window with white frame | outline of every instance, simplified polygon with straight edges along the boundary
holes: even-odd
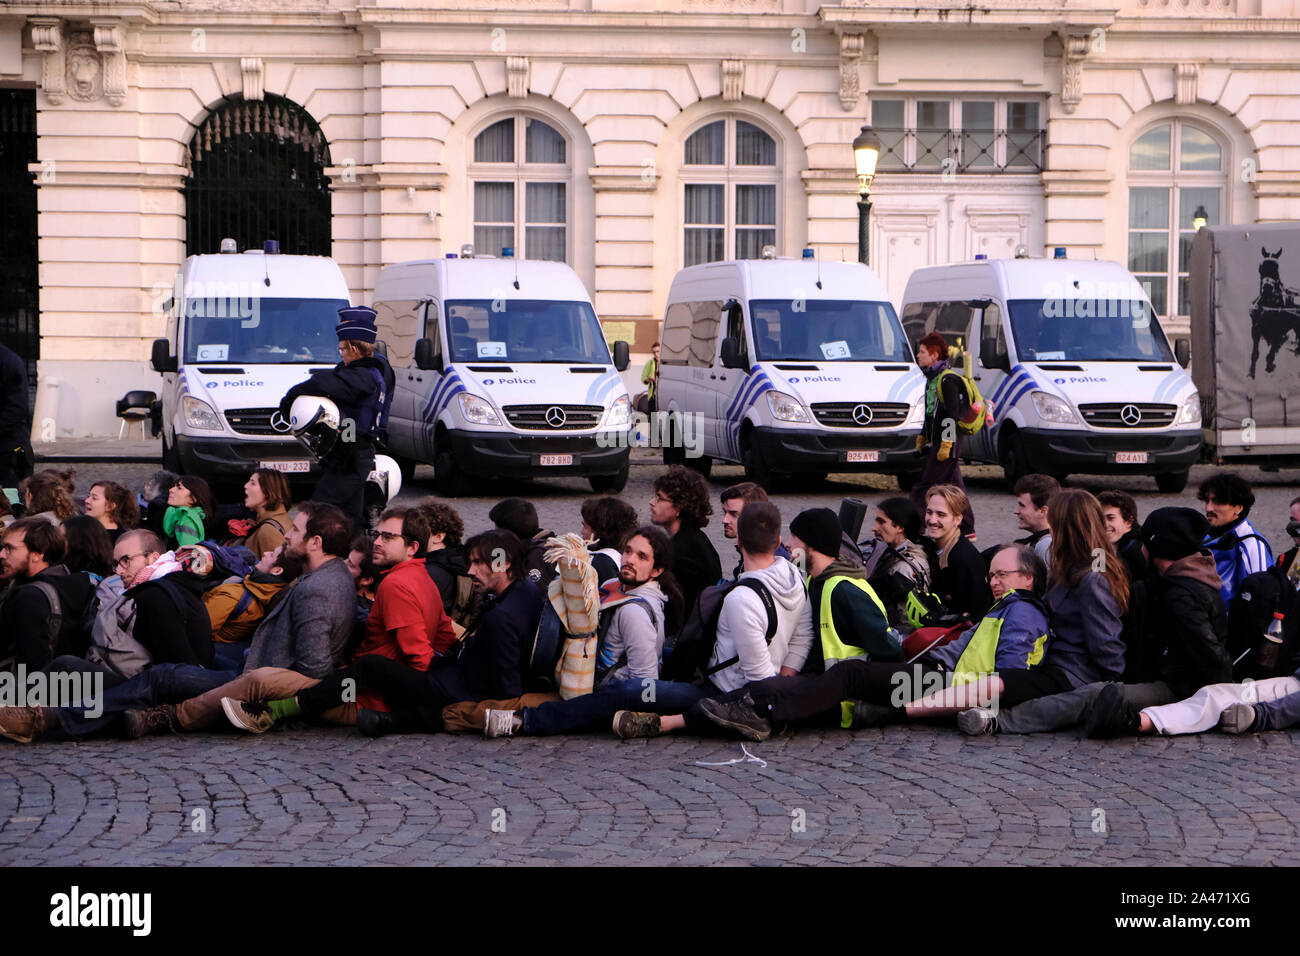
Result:
[[[1128,160],[1128,268],[1143,285],[1158,316],[1188,316],[1188,267],[1197,214],[1203,214],[1208,226],[1222,221],[1227,179],[1224,147],[1211,133],[1193,123],[1179,119],[1165,120],[1142,133],[1130,146]]]
[[[483,254],[501,255],[504,248],[511,248],[520,259],[566,261],[568,257],[568,205],[572,173],[567,140],[557,129],[541,119],[524,114],[516,114],[492,122],[474,137],[469,176],[472,182],[474,247]]]
[[[987,96],[957,97],[926,95],[919,96],[871,99],[871,124],[883,144],[877,167],[882,171],[910,171],[1033,172],[1042,170],[1044,136],[1039,124],[1046,112],[1040,99]]]
[[[764,245],[777,245],[778,206],[780,179],[778,142],[764,130],[740,117],[723,117],[700,126],[685,139],[682,171],[684,239],[682,260],[685,266],[725,259],[759,258]]]

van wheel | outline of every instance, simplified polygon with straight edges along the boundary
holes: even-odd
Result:
[[[1030,472],[1027,460],[1027,456],[1023,440],[1017,431],[1004,434],[1000,443],[1000,458],[1004,473],[1004,484],[1008,491],[1014,491],[1014,486],[1019,479]]]
[[[413,480],[416,467],[416,462],[412,459],[396,455],[392,455],[398,466],[404,486]]]
[[[684,462],[687,466],[707,479],[710,475],[713,463],[712,457],[708,456],[700,456],[694,458],[686,457]]]
[[[1163,473],[1155,475],[1156,487],[1161,493],[1174,494],[1182,492],[1185,488],[1189,479],[1189,469],[1178,472]]]
[[[438,493],[446,497],[458,497],[468,494],[469,488],[468,478],[455,462],[451,453],[448,451],[435,454],[434,470],[435,468],[434,487]]]
[[[623,490],[629,478],[630,465],[626,463],[620,471],[612,475],[593,475],[588,477],[589,484],[594,492],[601,493],[612,493],[617,494]]]
[[[761,452],[756,448],[751,440],[745,438],[742,450],[742,462],[747,479],[757,484],[765,490],[770,491],[776,482],[776,476],[769,467]]]

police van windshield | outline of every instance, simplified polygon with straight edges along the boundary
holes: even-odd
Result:
[[[322,363],[335,364],[339,360],[335,327],[339,323],[338,310],[351,305],[345,300],[319,299],[232,297],[221,296],[210,298],[185,298],[184,358],[187,363],[271,364]]]
[[[1010,300],[1008,306],[1018,357],[1022,361],[1173,361],[1173,354],[1147,302],[1138,299],[1049,299],[1045,300]]]
[[[511,299],[451,300],[446,303],[448,338],[453,362],[541,362],[611,364],[611,359],[601,327],[590,304],[579,301],[528,300]]]
[[[750,308],[758,361],[783,360],[820,362],[831,361],[887,361],[910,362],[911,357],[901,328],[891,303],[845,300],[819,300],[790,298],[774,300],[751,300]]]

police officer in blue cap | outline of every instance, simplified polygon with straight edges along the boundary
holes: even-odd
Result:
[[[340,322],[336,327],[341,362],[334,369],[315,371],[308,380],[293,387],[286,393],[279,406],[280,415],[288,421],[294,400],[302,396],[318,396],[328,398],[338,406],[340,417],[339,439],[321,460],[323,472],[313,495],[313,500],[337,505],[360,525],[363,521],[365,481],[375,466],[375,450],[385,445],[386,427],[395,385],[395,376],[387,360],[375,352],[377,334],[375,310],[364,306],[339,309]]]

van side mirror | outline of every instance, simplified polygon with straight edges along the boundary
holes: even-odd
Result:
[[[1187,368],[1190,363],[1190,344],[1188,340],[1184,338],[1175,339],[1175,345],[1174,350],[1176,359],[1181,367]]]
[[[721,361],[724,368],[744,369],[744,365],[741,359],[739,342],[733,337],[728,337],[723,340],[721,347]]]
[[[624,371],[629,367],[630,361],[630,351],[629,344],[624,340],[616,340],[613,345],[613,359],[616,370],[620,372]]]
[[[165,338],[154,339],[151,354],[151,365],[156,372],[163,373],[173,373],[178,371],[178,365],[176,357],[170,354],[170,341]]]
[[[984,339],[981,341],[980,362],[987,369],[997,369],[1009,373],[1010,369],[1009,357],[1005,351],[997,350],[995,340]]]
[[[416,367],[422,370],[432,370],[443,371],[441,356],[435,356],[432,341],[428,338],[419,338],[416,343],[414,356]]]

